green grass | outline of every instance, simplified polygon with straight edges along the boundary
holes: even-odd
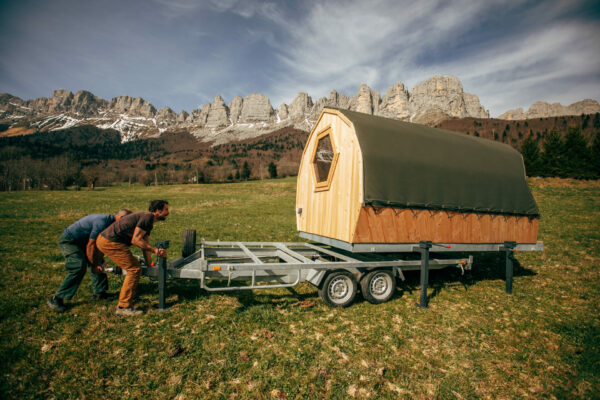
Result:
[[[209,295],[199,290],[197,281],[169,280],[167,301],[173,306],[168,313],[156,312],[157,284],[147,278],[141,279],[139,307],[147,311],[143,316],[129,319],[114,316],[115,301],[97,304],[90,301],[90,279],[86,275],[69,313],[56,314],[44,304],[64,277],[64,263],[55,241],[66,226],[88,213],[111,213],[124,206],[141,211],[151,198],[169,199],[171,214],[166,222],[156,224],[151,240],[170,239],[172,257],[180,252],[182,230],[194,227],[207,240],[298,241],[294,216],[295,179],[232,184],[149,187],[119,187],[86,191],[0,193],[0,276],[0,398],[137,398],[141,399],[246,398],[458,398],[599,398],[600,389],[600,320],[598,316],[600,292],[600,183],[563,180],[536,180],[530,182],[542,214],[539,239],[545,242],[545,252],[516,254],[520,264],[515,271],[514,295],[504,294],[502,257],[476,255],[473,273],[462,276],[455,268],[431,272],[431,299],[428,311],[415,307],[419,293],[419,273],[410,273],[390,302],[375,306],[361,300],[348,309],[329,309],[318,298],[316,289],[306,283],[288,291],[284,289]],[[120,277],[109,276],[112,291],[118,290],[122,281]]]

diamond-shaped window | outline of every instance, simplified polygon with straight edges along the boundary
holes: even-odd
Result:
[[[331,137],[331,129],[327,129],[318,135],[314,153],[312,159],[313,167],[317,190],[325,190],[329,189],[339,154],[336,153],[336,149]]]

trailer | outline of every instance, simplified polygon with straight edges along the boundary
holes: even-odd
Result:
[[[359,291],[366,300],[374,304],[386,302],[394,295],[397,279],[404,280],[404,271],[420,270],[421,288],[419,306],[426,308],[429,270],[454,266],[464,270],[471,270],[474,252],[504,252],[506,264],[506,293],[512,293],[514,253],[518,251],[543,251],[543,243],[537,241],[540,212],[527,184],[523,160],[519,152],[505,144],[448,131],[342,109],[324,108],[310,133],[302,155],[298,174],[295,212],[299,236],[317,243],[247,242],[196,242],[195,230],[184,231],[182,257],[169,262],[161,258],[157,267],[144,267],[144,275],[159,278],[159,308],[165,308],[165,283],[168,278],[198,279],[201,288],[209,292],[291,287],[305,281],[314,285],[323,301],[333,307],[345,307],[351,305]],[[442,258],[451,252],[468,253],[467,258]],[[156,247],[168,248],[168,242],[161,241]]]
[[[405,271],[420,271],[421,292],[418,307],[427,308],[428,302],[427,291],[430,271],[450,267],[459,268],[463,273],[472,269],[473,255],[461,258],[430,258],[431,250],[438,256],[452,252],[504,252],[506,261],[506,293],[512,293],[514,253],[518,251],[543,251],[543,243],[529,244],[506,243],[481,245],[449,244],[439,244],[426,241],[396,249],[389,254],[379,251],[353,252],[333,247],[320,243],[248,242],[196,241],[196,231],[187,229],[183,235],[183,256],[168,262],[166,258],[160,258],[156,266],[142,265],[142,275],[158,279],[158,309],[166,310],[166,280],[171,279],[191,279],[198,280],[202,289],[208,292],[222,292],[293,287],[301,283],[306,282],[316,287],[320,298],[330,307],[347,307],[351,305],[360,291],[364,299],[373,304],[388,302],[395,294],[397,281],[405,281]],[[169,241],[157,241],[156,247],[169,249]],[[116,268],[107,268],[107,272],[120,274],[126,272]]]

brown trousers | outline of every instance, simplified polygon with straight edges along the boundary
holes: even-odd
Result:
[[[138,284],[141,274],[141,265],[137,258],[133,255],[128,246],[124,244],[109,241],[101,235],[99,235],[96,242],[97,248],[121,268],[127,272],[120,293],[118,307],[132,307],[135,297]]]

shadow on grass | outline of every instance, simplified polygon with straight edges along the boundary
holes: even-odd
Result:
[[[261,292],[257,292],[248,290],[231,292],[231,294],[237,298],[241,306],[235,311],[242,312],[253,307],[267,304],[284,309],[291,307],[296,304],[314,299],[316,300],[318,296],[316,292],[302,293],[297,292],[292,286],[284,289],[286,293],[277,293],[277,294]]]
[[[447,287],[461,285],[466,292],[470,287],[475,285],[479,282],[489,280],[499,280],[504,282],[498,284],[505,288],[506,266],[505,255],[501,252],[497,253],[487,253],[475,254],[472,269],[463,273],[459,268],[453,267],[448,267],[441,270],[429,270],[429,284],[428,286],[431,290],[428,296],[428,301],[434,298]],[[420,271],[409,271],[404,273],[406,280],[398,285],[398,289],[402,292],[396,294],[400,297],[405,293],[413,294],[421,290],[420,277]],[[516,277],[538,275],[533,270],[523,267],[519,262],[517,258],[513,258],[513,276]],[[469,257],[467,253],[466,254],[454,255],[453,258]],[[430,258],[437,258],[434,254]]]
[[[188,279],[170,279],[166,281],[165,296],[165,305],[167,308],[172,306],[182,300],[197,300],[206,297],[209,293],[201,289],[198,280]],[[137,290],[138,296],[145,295],[149,295],[158,303],[158,280],[148,280],[150,281],[140,282]],[[169,296],[177,295],[177,301],[169,301]]]
[[[467,271],[463,274],[461,270],[455,267],[449,267],[438,270],[429,270],[429,289],[428,302],[434,298],[446,288],[461,285],[465,291],[479,282],[487,280],[505,281],[505,262],[504,253],[483,253],[474,255],[474,263],[471,271]],[[241,305],[239,311],[260,305],[269,304],[284,308],[299,302],[316,299],[318,295],[313,291],[306,293],[299,293],[294,287],[284,289],[287,293],[271,293],[262,291],[244,290],[239,290],[228,292],[217,292],[221,295],[235,297]],[[178,301],[185,300],[196,300],[206,297],[212,293],[201,289],[198,280],[188,279],[171,279],[167,281],[166,297],[177,295]],[[406,294],[417,295],[421,288],[419,271],[404,271],[406,280],[398,283],[397,291],[394,297],[401,297]],[[138,294],[149,294],[155,296],[158,301],[158,286],[157,281],[152,280],[139,283]],[[523,267],[515,257],[513,264],[514,268],[513,273],[514,277],[529,276],[537,275],[533,270]],[[469,254],[454,254],[451,258],[467,258]],[[358,295],[355,303],[363,302],[362,296]],[[225,282],[215,285],[225,286]],[[431,258],[438,258],[434,253]],[[234,285],[244,286],[239,282]],[[505,282],[499,283],[503,288]],[[171,307],[174,304],[166,304]]]

